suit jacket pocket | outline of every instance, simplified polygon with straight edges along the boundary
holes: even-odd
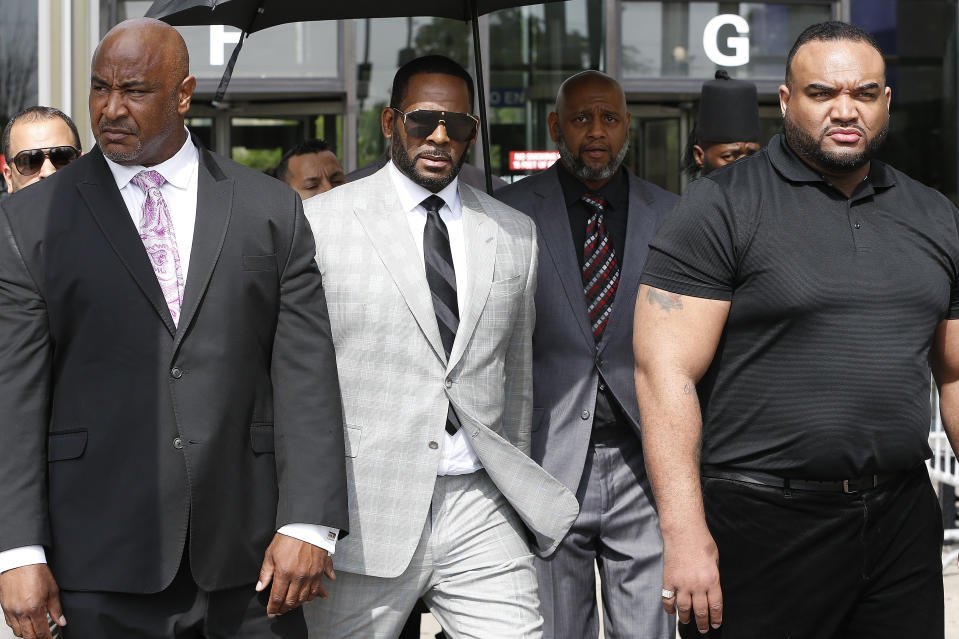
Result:
[[[362,428],[348,425],[345,434],[345,455],[352,458],[356,457],[358,452],[362,435]]]
[[[524,289],[526,281],[525,278],[526,273],[521,273],[503,279],[495,280],[491,283],[490,296],[507,296],[515,294]]]
[[[274,425],[271,423],[254,423],[250,428],[251,447],[254,453],[258,454],[275,452],[274,433]]]
[[[50,433],[48,437],[48,462],[53,462],[67,460],[76,459],[82,456],[86,448],[88,434],[86,430],[76,430],[73,431]]]
[[[276,258],[276,254],[270,254],[268,255],[242,255],[242,268],[246,271],[277,271]]]

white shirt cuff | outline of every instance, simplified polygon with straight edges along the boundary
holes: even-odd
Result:
[[[41,545],[28,546],[15,548],[6,551],[0,552],[0,573],[13,569],[29,565],[40,564],[46,564],[45,551]]]
[[[326,526],[309,524],[295,523],[282,526],[277,532],[300,540],[326,550],[328,554],[333,555],[335,551],[335,544],[339,534],[339,529],[331,528]]]

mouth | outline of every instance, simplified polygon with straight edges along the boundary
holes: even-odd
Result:
[[[417,160],[422,162],[425,168],[432,171],[437,171],[441,170],[452,165],[452,158],[446,154],[426,153],[422,153],[417,156]]]
[[[604,147],[589,147],[582,150],[581,155],[584,160],[590,160],[601,161],[606,159],[611,156],[611,149]]]
[[[827,131],[826,136],[829,137],[836,142],[842,144],[857,144],[864,136],[863,132],[859,129],[854,127],[837,127]]]

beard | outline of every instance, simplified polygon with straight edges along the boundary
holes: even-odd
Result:
[[[557,149],[566,168],[580,181],[587,182],[604,181],[613,176],[623,162],[629,147],[628,137],[624,142],[621,148],[613,158],[606,165],[596,168],[589,167],[582,159],[583,151],[581,147],[575,155],[567,144],[561,128],[557,126]]]
[[[415,183],[434,193],[438,192],[450,184],[457,176],[466,160],[466,151],[462,155],[454,165],[452,154],[447,151],[434,147],[429,147],[419,150],[416,157],[411,158],[400,137],[398,126],[395,123],[391,140],[390,149],[391,158],[397,168]],[[420,173],[416,168],[416,160],[423,154],[444,157],[451,163],[451,171],[445,175],[433,175]]]
[[[878,152],[888,133],[889,124],[888,120],[872,139],[866,137],[865,131],[861,126],[848,124],[841,125],[859,130],[866,140],[866,144],[862,151],[850,154],[827,151],[822,147],[829,128],[824,128],[818,138],[804,130],[789,117],[789,112],[787,108],[784,118],[784,128],[786,140],[791,148],[799,155],[825,172],[839,174],[852,172],[866,165]]]

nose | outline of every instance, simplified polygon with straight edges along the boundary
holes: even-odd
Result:
[[[56,169],[48,157],[45,157],[42,165],[39,174],[40,179],[46,178],[55,173]]]
[[[333,187],[329,179],[325,177],[321,179],[317,192],[320,193],[324,193],[330,191]]]
[[[122,116],[126,113],[125,104],[122,98],[122,93],[115,91],[110,91],[106,100],[103,111],[104,115],[111,120],[115,120]]]
[[[834,120],[840,122],[855,122],[858,118],[858,112],[856,108],[856,103],[852,96],[845,93],[840,93],[834,101],[831,115]]]
[[[445,124],[441,121],[429,136],[427,140],[432,142],[435,146],[444,146],[450,143],[450,139],[448,136]]]

